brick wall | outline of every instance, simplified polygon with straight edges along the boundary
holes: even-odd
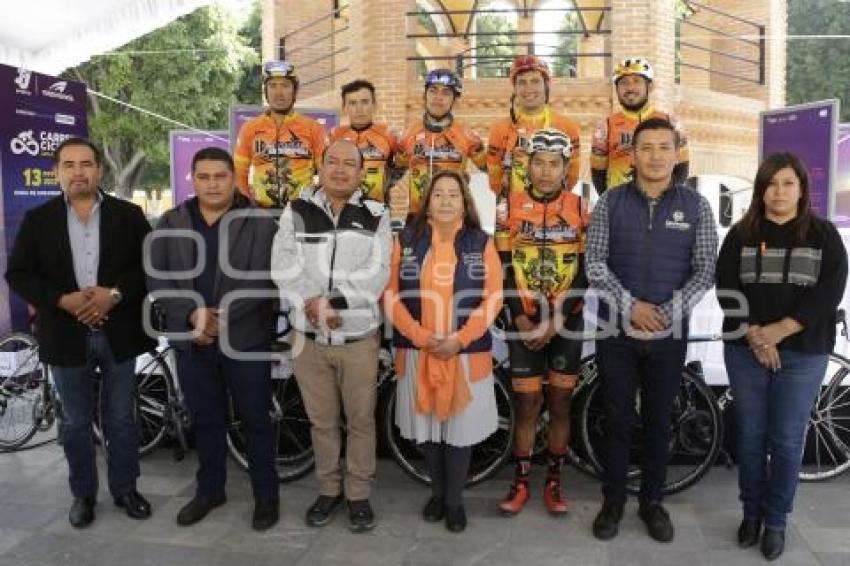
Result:
[[[614,61],[630,56],[646,56],[656,69],[654,96],[656,107],[676,113],[687,128],[692,146],[692,171],[752,178],[757,165],[758,112],[784,104],[786,0],[702,0],[709,6],[766,24],[769,39],[767,49],[766,85],[747,89],[740,84],[724,83],[702,72],[682,70],[682,85],[675,84],[676,25],[673,0],[610,0],[611,11],[603,27],[613,29],[610,38],[582,40],[582,49],[611,52]],[[348,9],[322,29],[336,28],[335,48],[348,47],[333,60],[333,68],[339,75],[301,93],[299,105],[338,108],[340,85],[355,78],[367,78],[377,86],[379,118],[399,130],[422,113],[422,82],[415,74],[415,64],[406,58],[417,54],[415,44],[405,36],[418,27],[415,17],[406,17],[405,12],[417,10],[414,0],[348,0]],[[580,67],[579,79],[554,79],[552,87],[552,103],[557,110],[581,122],[583,147],[588,148],[594,124],[617,104],[608,77],[612,63],[589,60]],[[456,107],[456,116],[485,137],[492,121],[506,115],[511,86],[507,79],[465,79],[465,94]],[[274,19],[275,34],[295,28],[330,11],[332,3],[322,0],[308,3],[301,0],[264,0],[267,16]],[[455,53],[463,39],[430,41],[420,47],[431,53]],[[687,40],[709,47],[718,45],[704,33],[682,31]],[[703,54],[698,64],[722,68],[729,63]],[[300,56],[318,57],[325,46],[317,44]],[[708,22],[711,16],[703,12],[699,21]],[[586,158],[583,164],[583,178],[588,179]],[[298,71],[315,75],[316,67]],[[264,54],[268,40],[264,32]]]

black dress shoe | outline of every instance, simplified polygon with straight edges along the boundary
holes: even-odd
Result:
[[[329,523],[342,501],[342,496],[332,496],[320,495],[308,509],[306,513],[305,520],[306,524],[311,527],[322,527]]]
[[[463,505],[456,506],[445,506],[445,525],[448,531],[458,533],[464,531],[467,525],[467,519]]]
[[[279,499],[263,501],[256,500],[252,520],[252,526],[255,531],[263,531],[268,529],[275,525],[279,520]]]
[[[741,523],[738,530],[738,546],[741,548],[749,548],[757,544],[760,538],[762,523],[760,519],[752,519],[744,518]]]
[[[593,523],[592,530],[595,537],[600,540],[609,540],[614,538],[618,533],[619,524],[623,515],[624,504],[607,500],[605,500]]]
[[[440,522],[445,516],[445,507],[443,498],[441,497],[432,496],[425,505],[422,511],[422,516],[425,521],[430,522]]]
[[[349,514],[349,530],[353,532],[358,533],[369,531],[373,529],[375,525],[375,521],[374,514],[368,499],[362,500],[348,500]]]
[[[134,519],[146,519],[150,517],[152,512],[150,504],[138,491],[134,490],[124,495],[120,496],[114,498],[115,505],[124,509],[127,515]]]
[[[659,542],[671,542],[675,534],[675,530],[670,518],[669,514],[659,502],[641,502],[638,513],[639,517],[646,525],[651,538]]]
[[[200,521],[213,509],[222,505],[226,502],[226,496],[222,494],[215,497],[210,497],[201,495],[197,495],[179,511],[176,520],[177,523],[182,526],[188,526],[196,523]]]
[[[775,560],[783,554],[785,545],[785,532],[766,528],[762,536],[761,547],[762,554],[769,561]]]
[[[95,497],[82,497],[75,498],[69,513],[69,523],[75,528],[83,528],[89,525],[94,521],[95,517],[94,509],[96,502]]]

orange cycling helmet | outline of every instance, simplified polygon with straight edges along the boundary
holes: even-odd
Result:
[[[541,72],[545,82],[549,82],[551,76],[549,68],[546,62],[539,58],[533,55],[520,55],[514,60],[510,70],[509,76],[512,83],[515,83],[517,76],[523,72],[535,70]]]

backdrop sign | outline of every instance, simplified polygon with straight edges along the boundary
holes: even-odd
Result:
[[[173,202],[175,207],[194,195],[191,173],[191,163],[196,152],[207,147],[217,147],[229,151],[229,136],[227,131],[214,131],[206,133],[188,130],[172,130],[169,134],[171,185],[173,192]]]
[[[0,202],[0,241],[0,273],[5,272],[7,255],[15,238],[20,223],[26,211],[46,201],[60,192],[53,170],[53,154],[57,146],[68,137],[88,135],[86,109],[86,88],[84,84],[38,73],[25,69],[0,65]],[[26,305],[20,298],[10,295],[4,279],[0,278],[0,335],[11,329],[25,329],[28,324]]]
[[[839,227],[850,227],[850,124],[840,124],[839,129],[836,156],[837,160],[836,169],[835,192],[835,207],[833,215],[833,220]]]
[[[813,209],[824,218],[833,218],[835,194],[836,162],[836,151],[838,130],[839,100],[824,101],[762,112],[760,119],[760,161],[772,153],[783,151],[794,153],[803,160],[809,171],[810,187],[810,198]]]

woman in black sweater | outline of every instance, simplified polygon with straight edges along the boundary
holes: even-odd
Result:
[[[743,519],[738,532],[739,547],[745,548],[757,544],[764,525],[760,550],[769,561],[779,557],[784,549],[786,518],[792,507],[801,462],[807,420],[823,379],[829,355],[834,346],[837,308],[843,296],[847,275],[847,254],[834,224],[817,217],[810,208],[808,175],[804,166],[796,156],[782,152],[768,157],[757,171],[751,205],[744,218],[729,231],[722,246],[716,269],[718,299],[724,311],[725,362],[735,401],[740,498],[743,505]]]

